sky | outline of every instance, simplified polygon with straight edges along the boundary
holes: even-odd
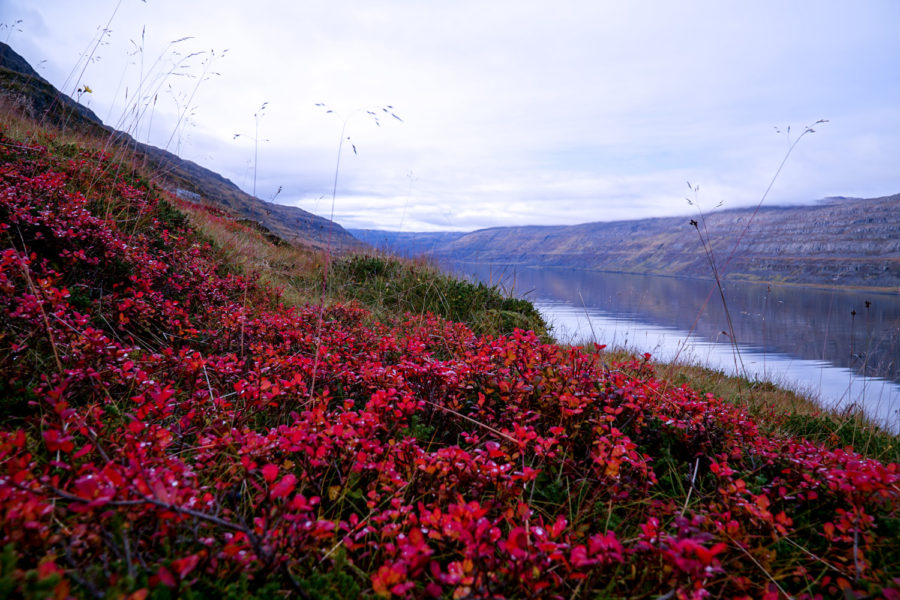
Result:
[[[900,2],[808,0],[703,1],[519,0],[288,0],[3,0],[0,4],[0,36],[55,86],[75,96],[91,108],[103,121],[224,175],[250,194],[333,218],[345,227],[410,231],[469,230],[502,225],[567,224],[689,214],[758,204],[789,149],[809,124],[828,119],[799,140],[765,200],[768,205],[813,203],[830,196],[875,197],[900,193]]]

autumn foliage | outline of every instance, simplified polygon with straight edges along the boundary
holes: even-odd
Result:
[[[841,449],[765,432],[734,405],[658,379],[648,357],[607,364],[595,349],[561,348],[520,329],[507,336],[475,336],[468,327],[430,314],[410,314],[404,322],[376,324],[358,304],[288,308],[252,274],[223,261],[215,246],[192,230],[176,202],[106,155],[48,141],[40,144],[0,138],[0,470],[0,594],[41,598],[256,597],[355,598],[768,598],[871,597],[900,598],[900,468]]]

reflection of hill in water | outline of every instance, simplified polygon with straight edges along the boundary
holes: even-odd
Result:
[[[809,360],[823,360],[840,367],[852,368],[858,373],[900,381],[900,295],[840,290],[824,290],[791,286],[773,286],[745,283],[727,283],[725,292],[738,343]],[[699,315],[694,332],[709,339],[723,339],[721,332],[729,330],[719,292],[710,281],[572,270],[524,268],[508,269],[467,264],[462,270],[484,280],[497,281],[502,273],[504,286],[533,299],[558,300],[603,311],[621,317],[631,317],[659,325],[690,331]]]

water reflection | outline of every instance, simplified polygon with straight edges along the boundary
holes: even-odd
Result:
[[[595,338],[602,344],[625,345],[668,361],[676,356],[733,372],[741,372],[758,378],[791,383],[819,395],[824,403],[846,407],[854,403],[862,405],[873,415],[897,423],[900,394],[900,295],[846,290],[829,290],[732,282],[725,285],[725,304],[713,282],[662,277],[558,269],[514,268],[469,264],[456,267],[462,272],[487,282],[498,283],[532,300],[553,323],[558,339],[579,343]],[[735,353],[731,343],[732,331],[740,352]]]

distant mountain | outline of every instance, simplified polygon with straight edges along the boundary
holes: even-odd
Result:
[[[138,142],[126,133],[117,131],[106,125],[90,110],[57,90],[31,67],[27,61],[5,44],[0,43],[0,106],[5,110],[15,111],[39,123],[50,124],[61,130],[110,141],[110,150],[123,150],[136,161],[143,164],[159,185],[185,198],[219,207],[237,216],[257,222],[263,228],[286,240],[302,243],[315,248],[322,248],[329,245],[337,251],[365,248],[363,244],[353,237],[338,224],[298,208],[264,201],[242,191],[231,181],[212,171],[164,150]]]
[[[348,229],[350,233],[359,240],[379,250],[389,252],[396,255],[413,258],[423,255],[429,255],[448,244],[457,240],[468,234],[461,232],[400,232],[366,229]]]
[[[563,226],[496,227],[467,233],[420,234],[367,231],[363,239],[377,247],[378,240],[390,241],[404,255],[424,254],[440,261],[577,268],[605,271],[705,278],[712,278],[712,269],[701,239],[701,234],[719,271],[728,278],[779,283],[897,289],[900,284],[900,194],[875,199],[831,198],[810,206],[764,207],[753,217],[754,209],[732,209],[693,217],[698,227],[691,225],[692,217],[660,218]]]

